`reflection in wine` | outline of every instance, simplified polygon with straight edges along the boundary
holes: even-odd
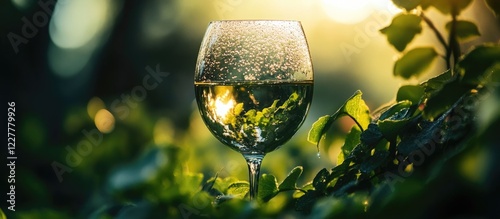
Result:
[[[235,84],[196,84],[196,92],[197,100],[201,114],[205,123],[216,137],[222,142],[237,151],[246,154],[263,154],[273,151],[286,142],[293,135],[303,122],[312,98],[312,83],[307,82],[295,83]]]
[[[212,93],[208,94],[208,101],[210,105],[209,109],[212,110],[212,114],[214,114],[217,118],[216,120],[224,121],[225,123],[228,117],[228,113],[233,109],[235,104],[234,97],[230,96],[231,88],[222,87],[218,87],[216,93],[224,93],[221,95],[216,96],[215,101],[213,99],[213,95]]]

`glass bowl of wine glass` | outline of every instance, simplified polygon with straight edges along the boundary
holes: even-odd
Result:
[[[225,145],[242,154],[248,164],[250,188],[249,194],[252,201],[257,197],[258,181],[260,174],[260,165],[265,155],[279,148],[293,136],[302,124],[307,114],[312,100],[313,86],[313,67],[306,38],[300,21],[276,20],[227,20],[210,22],[207,29],[200,48],[197,60],[194,81],[196,98],[199,111],[205,124],[214,136]]]

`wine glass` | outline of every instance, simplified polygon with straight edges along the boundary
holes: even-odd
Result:
[[[194,83],[196,99],[200,113],[206,125],[215,137],[224,144],[243,155],[248,164],[250,188],[250,200],[254,200],[257,196],[261,162],[266,154],[277,149],[292,137],[301,125],[306,117],[312,99],[313,85],[313,73],[312,64],[306,39],[300,21],[264,20],[227,20],[210,22],[200,47],[196,66]]]

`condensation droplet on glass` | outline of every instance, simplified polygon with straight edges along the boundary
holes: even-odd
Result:
[[[320,158],[321,158],[320,152],[317,152],[317,157]]]

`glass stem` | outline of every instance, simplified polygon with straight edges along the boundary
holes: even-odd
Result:
[[[256,155],[250,154],[252,155],[243,155],[248,165],[249,173],[250,192],[249,190],[250,198],[250,200],[256,200],[258,192],[258,188],[260,173],[260,169],[262,160],[264,156],[265,155]]]

